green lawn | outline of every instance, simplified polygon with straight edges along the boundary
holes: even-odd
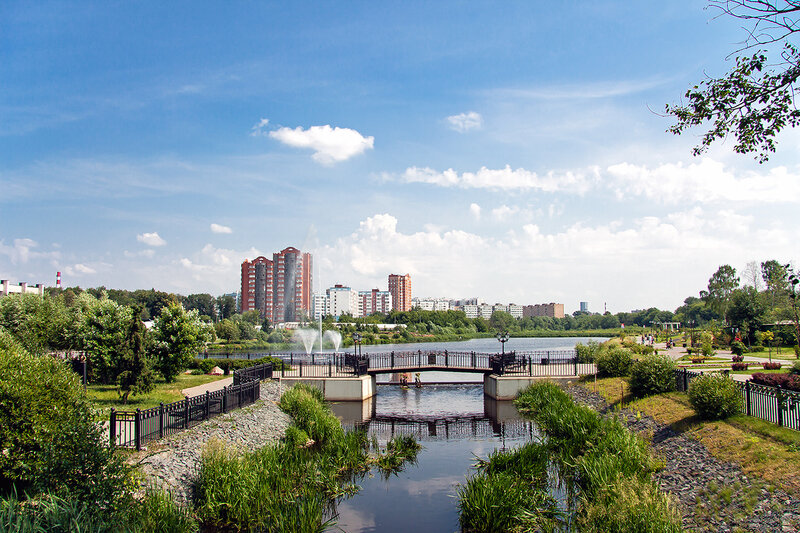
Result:
[[[115,386],[109,385],[89,384],[87,391],[87,395],[99,412],[100,418],[107,418],[111,408],[119,410],[128,410],[143,409],[158,406],[161,401],[166,404],[183,399],[181,390],[225,378],[226,376],[194,375],[180,374],[175,382],[167,383],[162,380],[157,382],[154,390],[147,395],[137,396],[129,396],[127,405],[122,405],[120,397]]]
[[[797,358],[792,347],[780,347],[780,353],[777,352],[777,348],[772,348],[771,356],[773,359],[788,360],[792,361],[797,360]],[[746,356],[750,356],[769,359],[770,354],[767,348],[750,348],[752,349],[744,354]]]
[[[731,374],[752,374],[757,372],[760,373],[788,373],[791,369],[791,365],[783,365],[782,369],[773,370],[769,370],[763,369],[760,364],[751,364],[747,370],[743,370],[731,371]]]

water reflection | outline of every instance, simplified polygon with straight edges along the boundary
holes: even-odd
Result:
[[[402,472],[385,480],[377,476],[366,477],[357,483],[363,488],[355,497],[338,502],[338,529],[349,533],[364,532],[406,532],[411,528],[417,533],[459,531],[456,491],[457,486],[464,483],[477,456],[485,458],[494,449],[511,447],[537,437],[536,428],[528,421],[521,418],[511,402],[497,401],[485,396],[481,385],[426,385],[420,389],[381,385],[377,395],[365,402],[340,402],[332,404],[333,410],[346,427],[362,426],[382,443],[398,434],[414,434],[423,445],[416,464],[407,466]]]

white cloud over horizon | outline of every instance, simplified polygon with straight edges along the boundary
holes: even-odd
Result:
[[[456,115],[448,116],[447,121],[451,129],[460,133],[465,133],[471,130],[477,129],[481,129],[483,121],[482,115],[474,111],[470,111],[465,113],[461,113]]]
[[[297,148],[311,148],[314,152],[311,159],[323,165],[331,165],[351,158],[373,148],[374,142],[374,136],[364,137],[355,129],[337,127],[333,128],[329,125],[311,126],[306,130],[301,127],[293,128],[283,127],[269,133],[270,137],[286,145]]]
[[[159,236],[157,232],[147,233],[137,234],[137,241],[149,246],[158,247],[166,245],[166,241]]]
[[[219,234],[231,234],[232,230],[230,227],[213,223],[210,224],[210,229],[212,233]]]
[[[512,169],[509,164],[500,169],[490,169],[484,166],[476,172],[464,172],[460,174],[451,168],[440,172],[428,167],[408,167],[399,179],[407,183],[423,183],[435,185],[442,187],[456,187],[466,189],[519,190],[539,190],[545,192],[570,191],[581,194],[589,190],[597,178],[597,169],[588,169],[584,171],[569,171],[561,173],[551,172],[541,175],[523,168]]]

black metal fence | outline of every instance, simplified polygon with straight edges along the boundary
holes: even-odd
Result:
[[[775,387],[753,383],[749,380],[745,382],[735,381],[742,395],[742,413],[772,422],[778,425],[800,431],[800,392],[787,390],[780,387]],[[678,369],[675,374],[677,389],[681,391],[688,391],[691,380],[703,374],[685,369]]]
[[[148,409],[131,411],[118,411],[112,408],[110,416],[110,442],[112,446],[129,447],[140,450],[145,443],[191,428],[204,421],[237,408],[254,403],[260,396],[260,380],[272,377],[272,364],[265,364],[244,369],[234,373],[234,384],[221,389],[168,404],[161,403],[158,407]]]

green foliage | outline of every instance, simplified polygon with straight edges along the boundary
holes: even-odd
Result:
[[[741,356],[745,353],[746,349],[745,345],[740,341],[733,341],[731,344],[731,350],[732,354],[737,356]]]
[[[741,412],[742,402],[741,392],[737,383],[725,376],[718,374],[706,374],[695,378],[691,381],[688,394],[690,403],[702,418],[711,420],[725,418]]]
[[[793,365],[790,371],[790,373],[797,375],[800,375],[800,361],[796,361]]]
[[[157,368],[167,382],[172,382],[180,372],[187,368],[195,357],[212,339],[212,328],[200,320],[197,311],[186,312],[181,305],[173,303],[162,309],[161,313],[154,322],[151,333],[153,340],[153,351],[155,355]]]
[[[0,325],[9,333],[31,354],[44,354],[51,350],[70,350],[78,347],[79,341],[78,327],[80,309],[66,307],[63,298],[46,296],[42,297],[32,294],[12,294],[0,299]]]
[[[89,377],[91,381],[106,384],[115,384],[121,368],[125,366],[123,362],[126,355],[127,341],[133,319],[131,308],[124,307],[111,300],[103,300],[90,300],[84,313],[81,328],[83,347],[87,354],[89,367]]]
[[[671,358],[665,355],[649,355],[633,363],[631,369],[630,388],[634,395],[642,396],[658,394],[675,390],[676,386],[675,376],[676,364]]]
[[[597,353],[595,358],[598,374],[602,376],[614,377],[625,376],[629,375],[631,367],[633,363],[633,356],[630,350],[617,346],[604,348]]]
[[[601,345],[596,341],[591,340],[586,343],[588,344],[576,343],[575,348],[579,362],[584,363],[591,363],[595,362],[596,354],[600,351]]]
[[[103,443],[101,429],[94,421],[92,411],[76,374],[63,362],[47,356],[31,356],[15,343],[6,332],[0,331],[0,450],[0,493],[34,494],[48,492],[61,497],[72,497],[89,504],[95,512],[110,512],[124,505],[129,483],[129,469]]]

